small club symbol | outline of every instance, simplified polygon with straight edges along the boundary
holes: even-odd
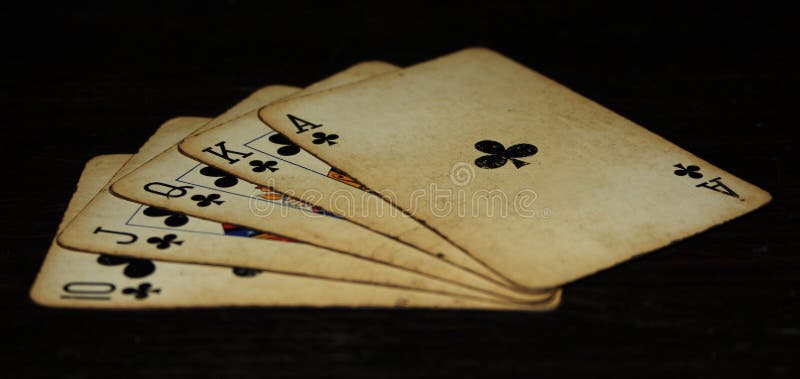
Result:
[[[163,237],[150,237],[147,241],[148,243],[156,245],[157,248],[162,250],[169,248],[173,244],[177,245],[181,245],[184,241],[177,241],[177,235],[173,234],[167,234]]]
[[[268,139],[272,142],[279,145],[286,145],[277,149],[277,153],[283,156],[290,156],[298,154],[300,152],[300,148],[293,143],[288,138],[281,134],[272,134]]]
[[[222,197],[218,194],[211,194],[206,196],[198,194],[192,196],[190,200],[196,201],[198,207],[206,207],[212,204],[220,205],[225,202],[218,199]]]
[[[316,144],[321,144],[327,142],[328,145],[332,145],[336,144],[335,140],[339,138],[340,137],[336,134],[331,134],[329,135],[325,133],[321,132],[317,132],[312,134],[312,137],[314,137],[313,143]]]
[[[252,166],[252,172],[263,172],[270,169],[270,172],[274,172],[280,169],[275,166],[279,163],[271,160],[268,161],[254,160],[249,162],[249,165]]]
[[[123,289],[122,293],[126,295],[132,295],[136,299],[140,300],[145,299],[152,293],[159,294],[162,290],[159,288],[153,288],[152,284],[148,282],[140,283],[137,287],[127,287]]]
[[[504,166],[509,159],[518,169],[530,163],[517,159],[535,155],[538,151],[537,147],[531,144],[515,144],[506,149],[500,142],[489,140],[484,140],[476,143],[475,148],[480,151],[489,155],[482,156],[476,159],[475,163],[478,167],[488,169],[495,169]]]
[[[703,174],[699,172],[700,167],[696,165],[690,165],[685,167],[680,163],[673,166],[679,168],[673,172],[678,176],[688,176],[693,179],[698,179],[703,177]]]

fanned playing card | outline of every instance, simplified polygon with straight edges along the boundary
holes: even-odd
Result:
[[[435,280],[415,272],[366,260],[235,225],[225,224],[195,218],[161,208],[146,206],[119,198],[103,189],[59,235],[58,242],[68,248],[102,254],[190,263],[201,263],[268,270],[275,272],[295,274],[448,294],[489,301],[502,302],[496,296],[441,280]],[[154,146],[173,145],[184,136],[203,125],[208,119],[194,118],[176,118],[162,126],[117,174],[115,178],[133,170],[132,163],[144,161],[158,153]],[[287,87],[279,87],[271,91],[259,91],[262,95],[268,92],[277,97],[286,92]],[[537,300],[550,300],[551,295]]]
[[[756,209],[769,201],[769,194],[518,63],[486,49],[469,49],[369,80],[266,106],[260,112],[261,119],[288,139],[346,174],[392,201],[515,283],[532,288],[554,287],[692,235]],[[466,173],[457,178],[450,173],[459,171]]]
[[[160,261],[87,253],[65,249],[53,242],[30,293],[32,299],[39,304],[48,306],[110,309],[256,305],[263,306],[293,306],[390,307],[465,308],[507,310],[511,307],[460,298],[392,288],[310,278],[303,276],[277,274],[249,268],[237,268],[171,263]],[[97,157],[88,162],[79,181],[78,188],[69,204],[61,226],[72,218],[130,157],[130,155],[107,155]],[[554,299],[548,306],[554,306],[558,299]]]
[[[365,191],[365,187],[343,173],[301,149],[284,136],[274,131],[259,120],[256,109],[242,116],[186,139],[180,145],[182,152],[214,168],[259,185],[263,188],[291,196],[361,225],[416,247],[440,259],[508,286],[505,279],[430,229],[421,224],[378,196]],[[393,66],[371,62],[358,65],[344,72],[293,95],[301,96],[325,89],[318,84],[348,84],[341,78],[358,79],[398,70]],[[236,222],[258,228],[260,224],[237,220]],[[274,166],[263,166],[258,162],[274,162]],[[263,193],[257,196],[273,196],[280,199],[280,195]],[[336,144],[335,138],[324,143]],[[353,77],[353,72],[359,73],[358,77]],[[209,172],[218,172],[210,169],[204,169]],[[242,217],[248,214],[238,213]]]
[[[183,155],[175,148],[171,148],[114,183],[112,189],[118,195],[137,202],[197,217],[239,225],[371,260],[420,273],[426,276],[462,286],[473,292],[519,302],[539,301],[552,297],[552,291],[532,293],[519,293],[475,273],[461,269],[406,245],[330,215],[314,207],[291,200],[260,186],[252,185],[222,171],[202,165]],[[264,161],[244,156],[239,157],[248,161],[254,170],[268,177],[286,166],[273,161]],[[345,72],[352,78],[364,77],[358,69],[361,65]],[[195,260],[206,261],[202,254],[195,252]],[[243,105],[237,105],[235,109],[241,109]]]

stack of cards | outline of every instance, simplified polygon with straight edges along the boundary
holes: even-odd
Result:
[[[131,308],[208,306],[413,307],[532,311],[553,310],[561,299],[561,285],[700,232],[760,207],[771,199],[768,193],[695,156],[626,119],[511,60],[487,49],[467,49],[404,69],[380,61],[359,64],[303,89],[279,85],[265,87],[214,119],[182,117],[169,120],[133,155],[104,155],[89,161],[30,295],[39,304],[64,307]]]

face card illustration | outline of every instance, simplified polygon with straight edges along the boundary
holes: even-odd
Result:
[[[31,298],[40,305],[59,307],[94,308],[152,308],[230,306],[306,306],[463,308],[511,310],[516,308],[493,303],[400,289],[271,273],[255,269],[222,267],[173,263],[144,259],[87,253],[65,249],[53,242],[30,292]],[[88,162],[62,221],[62,226],[72,218],[130,157],[130,155],[108,155],[97,157]],[[558,299],[554,299],[551,303],[525,309],[531,310],[543,310],[556,305]]]
[[[288,242],[255,232],[244,232],[245,236],[263,238],[241,238],[242,228],[236,228],[240,233],[230,234],[230,227],[219,223],[176,214],[166,211],[145,215],[151,208],[116,197],[104,188],[59,235],[58,241],[63,247],[89,252],[138,258],[252,268],[331,279],[419,290],[498,302],[504,301],[493,295],[444,281],[431,279],[418,273],[340,253],[303,243]],[[165,124],[148,142],[161,141],[164,136],[178,137],[171,142],[176,144],[181,135],[186,135],[201,126],[205,119],[189,118],[177,118]],[[136,155],[136,161],[143,161],[143,154],[152,157],[156,153],[146,144]],[[119,173],[129,172],[133,169],[128,162]],[[174,133],[180,129],[184,133]]]
[[[301,149],[286,137],[272,130],[258,119],[257,111],[253,110],[240,117],[221,124],[184,140],[180,146],[182,152],[210,166],[232,175],[314,205],[353,222],[411,245],[459,267],[508,286],[508,281],[431,230],[407,215],[379,196],[365,191],[365,187],[340,171]],[[347,84],[346,79],[354,81],[365,79],[369,81],[368,76],[396,71],[398,67],[370,62],[355,66],[328,79],[290,96],[302,96],[338,85]],[[334,145],[337,137],[335,135],[323,140],[326,145]],[[332,83],[328,88],[320,85]],[[302,120],[294,120],[302,125]],[[311,128],[315,125],[304,124]]]
[[[317,208],[294,200],[247,182],[220,170],[200,164],[183,155],[174,146],[114,183],[112,189],[117,195],[136,202],[196,217],[240,225],[316,246],[382,263],[418,273],[454,285],[460,285],[472,292],[513,301],[537,301],[553,296],[550,290],[521,293],[469,271],[460,268],[385,236],[329,215]],[[244,154],[235,159],[249,160],[264,176],[281,169],[281,165],[273,161],[261,161]],[[196,253],[196,259],[205,259]]]
[[[771,199],[766,192],[708,163],[626,119],[499,54],[483,49],[469,49],[353,85],[283,101],[263,108],[259,115],[266,123],[300,147],[345,172],[374,191],[398,195],[391,200],[517,284],[537,289],[557,286],[702,231],[760,207]],[[448,178],[454,167],[466,168],[470,179],[455,183]]]

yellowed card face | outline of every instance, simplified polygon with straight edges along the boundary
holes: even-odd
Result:
[[[431,279],[418,273],[383,264],[377,263],[299,242],[289,242],[277,236],[233,225],[226,225],[128,201],[115,196],[103,189],[59,235],[58,242],[66,248],[103,254],[179,262],[198,263],[269,270],[275,272],[296,274],[411,289],[501,302],[496,296],[444,281]],[[209,120],[196,118],[177,118],[165,124],[130,161],[147,160],[142,157],[157,154],[149,146],[163,144],[164,139],[172,138],[173,145]],[[120,170],[121,173],[132,171],[129,163]]]
[[[760,207],[771,199],[767,193],[676,146],[578,94],[494,52],[483,49],[470,49],[353,85],[270,105],[259,112],[264,121],[291,141],[379,193],[390,194],[391,200],[517,284],[542,289],[559,285],[694,234]],[[464,170],[463,179],[453,180],[452,171]]]
[[[519,293],[475,273],[461,269],[446,262],[392,239],[327,214],[314,207],[294,201],[260,186],[251,184],[219,170],[203,165],[181,154],[176,147],[166,151],[130,174],[114,182],[112,189],[118,195],[133,201],[205,219],[239,225],[313,245],[420,273],[425,276],[438,279],[449,286],[456,284],[466,289],[460,292],[466,295],[474,294],[521,302],[538,301],[552,297],[552,291],[532,293]],[[249,160],[265,175],[280,171],[283,166],[274,161]],[[198,252],[194,252],[196,259],[204,259]],[[243,160],[249,157],[239,155]]]
[[[147,308],[256,305],[261,306],[415,307],[512,310],[508,306],[422,292],[272,273],[251,269],[182,264],[87,253],[65,249],[53,242],[30,293],[33,300],[41,305],[61,307],[122,309],[129,308]],[[87,165],[62,221],[62,226],[73,217],[128,159],[131,155],[107,155],[92,159]],[[524,308],[528,311],[554,307],[559,299],[554,298],[550,303]]]
[[[288,139],[272,130],[258,119],[257,110],[186,139],[180,146],[183,153],[208,165],[250,182],[304,201],[375,231],[409,244],[447,262],[495,281],[508,284],[506,280],[454,245],[378,196],[365,192],[361,184],[296,146]],[[257,220],[247,221],[237,220],[241,224],[258,228],[264,225]],[[320,88],[313,86],[292,96],[302,96]],[[275,166],[263,167],[252,162],[275,162]],[[257,196],[281,199],[281,195],[264,193]],[[246,194],[253,194],[253,188],[246,188]]]

